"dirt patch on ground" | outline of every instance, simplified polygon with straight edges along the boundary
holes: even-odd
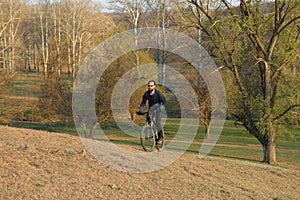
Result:
[[[0,199],[300,199],[300,171],[296,169],[288,169],[252,162],[211,157],[200,159],[196,155],[186,154],[169,166],[155,172],[138,174],[121,172],[110,168],[98,161],[86,151],[79,137],[63,134],[0,126]]]

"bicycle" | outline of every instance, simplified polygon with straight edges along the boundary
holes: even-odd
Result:
[[[160,143],[156,142],[159,140],[158,132],[155,120],[154,121],[153,117],[149,117],[150,121],[151,122],[146,122],[146,123],[142,128],[140,134],[140,141],[142,146],[144,150],[149,152],[153,151],[156,146],[157,151],[162,151],[164,148],[164,129],[162,128],[161,138],[161,142]],[[141,113],[137,112],[138,115],[143,115],[147,114],[148,116],[148,112],[143,112]]]

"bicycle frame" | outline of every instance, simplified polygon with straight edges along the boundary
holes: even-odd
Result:
[[[162,142],[163,143],[159,144],[155,142],[158,141],[158,130],[156,125],[156,121],[154,120],[155,112],[152,112],[150,115],[149,112],[145,112],[143,113],[139,113],[139,115],[145,115],[146,113],[147,117],[146,124],[142,127],[140,135],[140,139],[141,143],[142,146],[145,151],[153,151],[155,146],[159,151],[162,151],[164,147],[164,132],[162,128]]]

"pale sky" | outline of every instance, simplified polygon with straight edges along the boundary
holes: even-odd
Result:
[[[97,2],[101,3],[101,4],[103,7],[103,9],[102,9],[104,12],[108,10],[104,9],[107,8],[109,5],[109,1],[111,0],[92,0],[93,2]]]

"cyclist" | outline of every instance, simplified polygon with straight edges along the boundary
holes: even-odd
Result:
[[[142,101],[139,108],[139,113],[142,113],[145,105],[148,100],[148,104],[149,110],[148,108],[147,122],[150,123],[150,117],[152,118],[155,114],[156,120],[156,124],[158,132],[158,141],[155,141],[159,144],[161,143],[162,135],[162,131],[161,120],[162,110],[163,110],[166,103],[165,97],[163,95],[160,91],[156,90],[156,85],[154,80],[150,80],[148,83],[148,91],[145,92],[143,96]]]

